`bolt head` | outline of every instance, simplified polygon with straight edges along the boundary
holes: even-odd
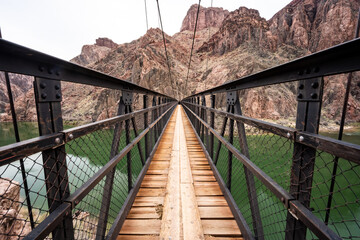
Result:
[[[315,89],[318,88],[319,84],[318,82],[315,82],[311,84],[311,87]]]
[[[73,139],[74,137],[74,135],[73,134],[69,134],[68,138],[69,136],[69,139]]]
[[[304,84],[300,84],[299,87],[300,91],[302,89],[304,89]]]
[[[291,136],[291,134],[289,133],[287,133],[287,138],[290,138]]]
[[[42,72],[46,69],[42,66],[39,66],[39,71]]]
[[[312,99],[315,99],[319,96],[315,93],[313,93],[310,95]]]
[[[41,96],[42,99],[46,99],[47,98],[47,94],[46,93],[42,93]]]
[[[302,136],[300,136],[299,139],[300,142],[303,142],[304,141],[304,137]]]
[[[56,90],[59,90],[60,89],[60,85],[56,84],[55,87]]]
[[[55,141],[56,144],[60,144],[61,141],[60,138],[56,138]]]
[[[44,82],[40,83],[40,87],[41,89],[45,89],[46,87],[46,83],[42,83]]]
[[[61,97],[61,95],[60,94],[56,94],[56,99],[60,99]]]
[[[301,98],[302,100],[303,96],[302,94],[298,94],[297,98],[298,97],[300,100]]]

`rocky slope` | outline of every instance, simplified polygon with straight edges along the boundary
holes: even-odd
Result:
[[[242,7],[230,13],[220,8],[200,8],[198,31],[195,38],[195,53],[192,59],[188,85],[185,90],[186,75],[196,16],[197,5],[192,6],[185,17],[180,32],[172,36],[165,35],[172,73],[169,77],[160,29],[151,29],[142,37],[129,43],[117,45],[108,39],[98,39],[94,45],[84,45],[81,54],[71,61],[105,73],[178,98],[251,74],[351,39],[354,35],[355,21],[360,4],[358,0],[294,0],[268,20],[262,18],[257,10]],[[102,119],[115,113],[115,107],[111,108],[107,106],[115,106],[120,93],[95,87],[85,87],[75,84],[63,83],[64,100],[63,104],[64,118],[70,120],[78,119],[92,121]],[[245,114],[253,117],[278,119],[294,116],[296,108],[295,93],[295,84],[284,84],[280,86],[273,86],[247,90],[242,92],[242,103]],[[323,117],[332,120],[339,119],[345,86],[346,76],[337,76],[330,78],[326,78]],[[359,74],[355,74],[349,105],[348,119],[360,122],[360,91],[358,85],[360,81]],[[6,100],[1,92],[0,83],[0,109]],[[22,113],[25,119],[30,119],[34,111],[29,110],[27,115]]]

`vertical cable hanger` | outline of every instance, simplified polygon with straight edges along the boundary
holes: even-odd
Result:
[[[191,66],[191,62],[193,51],[195,39],[197,26],[198,19],[200,7],[201,0],[199,0],[197,12],[196,17],[195,25],[194,29],[194,33],[193,37],[191,50],[190,54],[190,58],[189,62],[188,67],[187,75],[185,83],[185,88],[184,91],[186,96],[187,94],[187,86],[189,75],[190,68]]]
[[[169,60],[168,53],[166,45],[166,41],[163,29],[163,25],[162,22],[160,9],[159,2],[160,1],[156,0],[157,4],[158,11],[160,23],[162,34],[165,51],[165,53],[168,69],[170,81],[174,96],[175,97],[179,100],[178,91],[176,91],[177,94],[174,93],[174,91],[175,91],[172,77],[171,72],[170,64]]]
[[[211,21],[208,27],[208,44],[210,40],[211,26]],[[206,69],[205,74],[208,70],[208,64],[209,58],[209,54],[207,54],[206,63]],[[206,78],[205,80],[205,90],[207,89]],[[211,9],[213,6],[213,0],[211,0]]]

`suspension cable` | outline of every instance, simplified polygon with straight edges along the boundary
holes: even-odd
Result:
[[[170,81],[174,96],[175,98],[175,94],[174,91],[175,91],[173,82],[171,72],[170,64],[169,60],[168,53],[166,45],[165,35],[163,30],[163,26],[162,22],[160,9],[159,5],[159,1],[157,0],[157,5],[159,17],[160,23],[163,39],[164,46],[165,50],[166,61],[167,61],[169,75]],[[177,96],[176,96],[179,101],[178,91],[175,92],[177,92]]]
[[[211,25],[211,21],[208,27],[208,44],[210,40]],[[207,54],[206,63],[206,69],[205,73],[207,73],[208,69],[209,54]],[[205,78],[205,89],[207,89],[207,85],[206,82],[207,82]],[[213,0],[211,0],[211,9],[213,6]]]
[[[197,25],[199,13],[201,0],[199,0],[199,2],[197,12],[195,25],[193,38],[192,43],[192,45],[190,55],[190,59],[189,61],[187,75],[185,85],[185,95],[187,95],[187,86],[189,75],[190,68],[194,45],[196,33]]]
[[[146,0],[144,0],[145,10],[146,24],[147,32],[148,30],[148,20],[147,7]]]

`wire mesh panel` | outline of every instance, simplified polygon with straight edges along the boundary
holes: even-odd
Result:
[[[190,98],[182,102],[186,113],[195,129],[200,129],[197,133],[218,172],[219,176],[231,194],[230,198],[235,202],[239,210],[238,215],[244,219],[253,236],[259,239],[293,239],[288,235],[294,232],[303,232],[303,225],[289,225],[289,219],[296,217],[296,221],[307,223],[306,239],[320,239],[329,237],[320,237],[319,230],[308,222],[316,221],[322,224],[323,230],[327,227],[335,234],[331,239],[337,235],[344,239],[354,239],[359,238],[360,221],[359,208],[360,190],[359,185],[360,173],[358,159],[348,160],[320,150],[310,150],[318,148],[319,143],[309,143],[293,128],[294,124],[278,121],[286,126],[242,116],[240,107],[233,113],[230,106],[238,104],[237,100],[232,102],[228,95],[221,93],[211,96],[216,100],[212,107],[199,104],[196,97]],[[307,216],[299,216],[298,212],[290,207],[289,202],[300,198],[306,209],[310,211]],[[209,137],[214,136],[214,140],[206,139],[202,127],[212,131]],[[303,140],[312,147],[296,148]],[[299,175],[295,175],[294,168],[297,164]],[[309,156],[306,164],[303,163],[304,156]],[[211,121],[211,113],[214,120],[213,127]],[[335,148],[337,148],[336,143],[331,143]],[[294,177],[297,185],[294,185]],[[314,155],[309,154],[314,151]]]

